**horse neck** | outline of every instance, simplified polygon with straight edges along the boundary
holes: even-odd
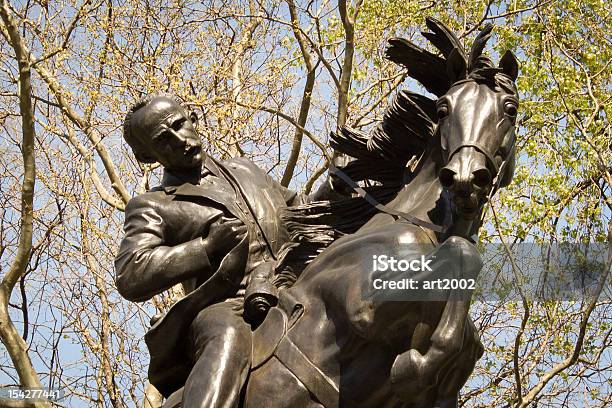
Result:
[[[435,208],[441,198],[443,192],[443,188],[438,179],[437,174],[437,165],[431,154],[426,157],[424,162],[414,179],[404,186],[388,206],[398,211],[408,213],[425,221],[430,222],[440,221],[430,219],[430,211]]]

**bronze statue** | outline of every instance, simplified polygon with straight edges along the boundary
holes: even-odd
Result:
[[[331,138],[333,147],[355,159],[339,169],[329,168],[356,193],[350,198],[333,201],[296,200],[296,195],[281,188],[255,166],[242,159],[217,164],[212,158],[205,159],[201,181],[195,137],[186,137],[177,149],[192,166],[174,169],[180,155],[164,143],[156,144],[157,128],[193,134],[188,113],[168,98],[146,100],[141,125],[135,111],[126,121],[126,139],[140,160],[161,162],[167,169],[162,187],[131,200],[126,211],[126,235],[117,259],[117,283],[121,293],[134,300],[143,300],[176,283],[190,280],[191,292],[156,323],[146,337],[151,354],[150,380],[167,396],[187,381],[183,390],[173,394],[163,407],[195,407],[232,406],[277,408],[328,407],[364,407],[457,408],[458,394],[484,350],[468,313],[472,290],[439,288],[430,292],[431,299],[388,299],[374,296],[367,290],[380,275],[365,261],[383,250],[402,258],[426,260],[433,270],[418,272],[414,277],[419,283],[445,276],[476,279],[483,263],[472,242],[482,224],[483,206],[499,188],[509,185],[514,172],[517,62],[511,52],[506,52],[496,67],[482,52],[493,28],[487,25],[476,39],[468,56],[457,38],[440,21],[426,19],[432,33],[423,33],[442,55],[433,54],[403,39],[391,39],[387,58],[406,67],[409,75],[438,97],[437,101],[406,91],[400,92],[385,114],[383,122],[370,135],[345,127]],[[286,266],[307,264],[294,283],[277,291],[278,303],[254,331],[244,322],[241,306],[249,275],[262,268],[264,277],[280,273]],[[130,141],[132,129],[136,128],[142,145]],[[362,188],[354,180],[377,182]],[[272,195],[259,196],[264,188]]]
[[[283,187],[247,159],[237,158],[220,163],[203,153],[201,141],[195,128],[197,117],[172,97],[164,95],[152,95],[135,104],[125,119],[124,136],[139,161],[147,163],[160,162],[164,168],[163,185],[132,199],[126,208],[125,235],[116,258],[117,284],[120,293],[128,300],[143,301],[181,282],[188,296],[176,303],[165,316],[156,322],[145,337],[151,356],[149,379],[165,397],[184,385],[185,406],[219,407],[232,406],[238,399],[250,366],[251,357],[251,324],[257,316],[243,316],[244,295],[252,273],[267,279],[279,249],[288,239],[287,232],[279,218],[280,208],[320,198],[331,191],[326,183],[313,197],[304,197]]]

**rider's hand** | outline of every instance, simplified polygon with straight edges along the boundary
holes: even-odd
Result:
[[[228,218],[224,216],[210,226],[209,233],[206,239],[206,251],[208,256],[219,261],[234,247],[242,240],[247,233],[247,227],[239,219],[233,218]]]

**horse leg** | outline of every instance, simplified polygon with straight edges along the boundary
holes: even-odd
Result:
[[[439,322],[431,338],[431,344],[424,356],[417,349],[411,349],[397,356],[391,371],[391,377],[395,392],[401,398],[412,399],[414,395],[432,387],[437,383],[439,374],[453,357],[462,349],[470,301],[470,296],[458,290],[451,290]],[[454,261],[458,261],[460,265],[459,272],[456,269],[457,262],[454,262],[453,275],[460,278],[475,278],[482,266],[480,256],[473,245],[463,238],[451,237],[439,248],[442,250],[452,248],[451,256],[455,257]]]
[[[436,406],[442,408],[447,406],[451,408],[456,407],[460,390],[464,386],[472,372],[478,360],[482,356],[484,349],[476,328],[470,317],[468,315],[464,343],[462,350],[449,368],[446,375],[440,382],[438,386],[438,402]],[[448,401],[455,401],[453,405],[448,403]],[[446,401],[447,405],[443,405]]]

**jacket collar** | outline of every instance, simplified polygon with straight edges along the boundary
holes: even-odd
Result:
[[[183,177],[178,176],[172,172],[168,171],[169,170],[164,170],[161,186],[162,188],[167,189],[165,188],[175,189],[180,186],[184,184],[192,184],[185,181]]]
[[[174,196],[194,197],[205,198],[213,201],[221,205],[237,216],[240,212],[236,208],[236,194],[230,184],[219,170],[215,163],[210,160],[206,160],[203,164],[203,171],[200,181],[198,185],[193,184],[185,181],[170,172],[165,172],[162,184],[157,190],[163,190],[166,194]]]

